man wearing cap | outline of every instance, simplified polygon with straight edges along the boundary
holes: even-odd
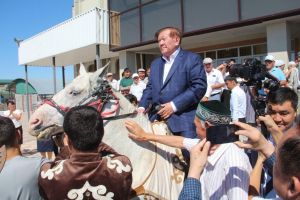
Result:
[[[267,69],[269,73],[277,78],[280,82],[280,86],[283,86],[287,84],[286,77],[285,78],[284,74],[280,68],[278,68],[274,67],[275,61],[274,57],[271,55],[267,55],[265,59],[265,64]],[[264,91],[264,88],[263,88],[258,91],[260,97],[264,98],[266,95]],[[265,80],[267,79],[266,77]]]
[[[139,81],[139,75],[136,73],[135,72],[132,76],[133,82],[134,82],[131,86],[129,93],[135,95],[137,97],[137,101],[140,102],[141,98],[146,87],[146,85],[143,81]]]
[[[131,78],[131,72],[129,68],[125,68],[124,71],[124,78],[121,79],[119,87],[120,91],[123,87],[128,87],[130,90],[131,85],[133,84],[133,80]]]
[[[118,82],[118,81],[114,79],[113,78],[113,74],[111,73],[107,73],[107,75],[106,76],[109,83],[112,87],[113,89],[118,90],[118,84],[117,86]]]
[[[130,89],[128,87],[124,87],[120,89],[121,94],[125,97],[125,96],[129,94]]]
[[[205,58],[203,62],[205,69],[207,73],[207,78],[209,83],[210,83],[212,90],[210,100],[216,100],[220,101],[220,94],[222,90],[222,88],[225,84],[222,73],[218,70],[217,69],[213,69],[213,62],[211,58]]]
[[[202,197],[204,199],[248,199],[248,191],[250,178],[250,174],[252,170],[249,159],[242,149],[238,147],[233,143],[226,143],[228,144],[215,145],[211,148],[207,163],[203,172],[200,178]],[[129,132],[128,135],[132,138],[139,141],[153,141],[177,148],[186,149],[189,151],[202,140],[206,140],[206,128],[210,126],[219,125],[227,125],[231,122],[230,110],[227,108],[220,102],[216,100],[199,102],[194,120],[197,134],[200,139],[192,139],[179,136],[165,136],[146,133],[137,123],[130,120],[125,121],[125,125]],[[193,158],[191,156],[191,163]]]
[[[148,81],[148,77],[145,77],[146,73],[144,69],[140,68],[142,69],[138,69],[138,73],[140,80],[138,81],[143,82],[144,82],[146,85]]]
[[[149,118],[151,122],[161,119],[167,120],[170,127],[174,135],[180,135],[188,138],[192,138],[196,137],[195,126],[192,122],[197,108],[197,104],[204,95],[206,91],[206,78],[205,71],[203,67],[202,60],[200,56],[194,53],[185,51],[180,47],[182,35],[181,31],[179,29],[172,27],[166,27],[156,32],[155,36],[158,41],[158,43],[162,56],[158,58],[151,63],[151,74],[149,77],[147,85],[140,102],[138,112],[141,113],[152,104],[152,108],[149,113]],[[164,107],[157,112],[157,106]]]
[[[10,118],[0,117],[0,147],[4,146],[6,151],[6,156],[6,160],[1,160],[1,162],[5,162],[5,164],[0,174],[0,189],[1,199],[42,199],[39,193],[38,180],[40,169],[45,162],[51,162],[43,157],[34,157],[30,158],[26,157],[23,157],[18,144],[18,140],[21,136],[19,132],[16,130],[14,125]],[[2,157],[5,152],[0,152],[0,159],[5,157]],[[1,147],[2,151],[5,149]]]

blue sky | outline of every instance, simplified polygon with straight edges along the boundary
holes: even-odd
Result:
[[[74,3],[74,0],[0,0],[0,79],[8,79],[25,78],[25,66],[18,66],[18,47],[14,42],[14,38],[23,39],[27,39],[68,19],[72,18],[72,7]],[[38,67],[28,66],[28,78],[39,78],[48,79],[53,78],[53,67]],[[73,66],[67,66],[65,72],[66,79],[74,79]],[[62,79],[62,72],[61,67],[56,67],[56,79]]]

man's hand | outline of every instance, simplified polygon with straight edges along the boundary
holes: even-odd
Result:
[[[172,107],[170,102],[168,103],[160,105],[164,108],[160,110],[157,114],[159,114],[163,119],[167,119],[168,118],[173,114],[174,114],[174,111]]]
[[[275,151],[275,148],[272,143],[268,142],[267,140],[262,134],[259,130],[251,126],[241,122],[235,121],[234,124],[240,127],[241,130],[238,131],[234,134],[239,135],[243,135],[249,138],[251,140],[244,143],[238,141],[234,143],[241,148],[249,149],[257,151],[261,151],[263,155],[267,158]]]
[[[126,120],[125,123],[125,125],[127,129],[129,132],[128,134],[130,138],[140,141],[146,141],[147,139],[147,135],[150,133],[147,133],[135,122],[131,120]]]
[[[194,178],[198,180],[199,180],[204,168],[206,164],[210,146],[211,145],[210,142],[206,142],[206,138],[203,140],[191,149],[190,156],[190,165],[188,177]]]

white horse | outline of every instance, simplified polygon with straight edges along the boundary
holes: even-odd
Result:
[[[180,149],[169,147],[158,143],[134,141],[127,136],[128,131],[125,126],[125,118],[116,120],[104,120],[105,133],[102,141],[110,146],[119,153],[127,156],[131,161],[133,168],[133,176],[132,189],[130,199],[143,199],[146,197],[150,199],[177,199],[183,186],[184,170],[181,164],[183,157]],[[94,91],[103,81],[110,63],[109,62],[106,66],[93,73],[87,73],[84,66],[81,63],[80,71],[80,75],[74,79],[72,83],[53,97],[54,102],[58,104],[61,108],[70,108],[75,106],[86,97]],[[29,123],[29,133],[39,139],[49,139],[50,136],[63,131],[62,125],[64,116],[58,112],[56,108],[47,104],[43,104],[31,117]],[[129,101],[118,92],[114,90],[112,91],[119,100],[112,100],[104,105],[102,113],[116,112],[108,116],[120,115],[135,112],[135,108],[131,105]],[[151,124],[147,117],[142,114],[132,114],[129,118],[139,124],[146,132],[165,135],[167,131],[167,126],[163,123],[155,123]],[[83,104],[91,104],[100,98],[96,96],[85,100]]]

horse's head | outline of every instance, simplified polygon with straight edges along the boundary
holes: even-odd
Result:
[[[89,95],[97,85],[99,85],[104,78],[110,64],[110,63],[93,73],[87,73],[83,64],[81,62],[80,71],[79,71],[80,75],[73,80],[67,87],[55,95],[53,99],[58,105],[67,109],[75,106],[83,99]],[[50,137],[52,135],[63,131],[63,124],[64,116],[58,112],[56,108],[47,104],[43,104],[40,108],[36,110],[30,118],[29,122],[29,126],[28,130],[31,135],[35,136],[39,139],[48,140]],[[98,97],[92,98],[91,96],[85,103],[93,101]]]

